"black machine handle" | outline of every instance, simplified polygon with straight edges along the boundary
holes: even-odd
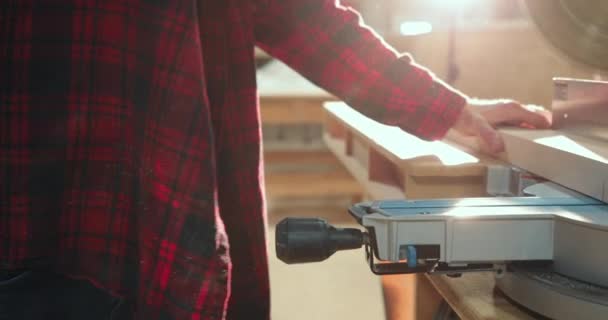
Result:
[[[452,267],[444,263],[440,263],[434,258],[422,264],[411,265],[406,261],[376,263],[375,258],[373,229],[371,234],[352,228],[337,228],[327,223],[323,218],[298,218],[290,217],[284,219],[276,225],[275,244],[277,257],[286,264],[295,264],[317,262],[325,260],[338,251],[343,250],[356,249],[365,246],[366,259],[372,272],[378,275],[421,273],[439,274],[443,273],[453,276],[457,276],[465,272],[496,271],[492,264],[469,264],[464,266]],[[356,218],[362,218],[366,213],[365,206],[353,206],[349,211]]]
[[[373,228],[368,229],[369,233],[353,228],[337,228],[328,224],[326,220],[319,218],[303,218],[289,217],[284,219],[276,225],[275,236],[276,256],[286,264],[296,264],[318,262],[326,260],[336,252],[342,250],[358,249],[365,246],[366,259],[372,272],[377,275],[423,273],[437,274],[444,273],[452,276],[467,272],[493,271],[496,269],[490,264],[469,264],[464,266],[452,267],[435,259],[431,259],[421,264],[410,265],[407,261],[393,262],[384,261],[376,264],[375,258],[377,250],[375,244]],[[348,210],[354,218],[360,221],[368,212],[368,207],[364,205],[355,205]]]
[[[351,228],[335,228],[322,219],[318,218],[286,218],[277,225],[275,230],[276,241],[275,241],[277,257],[282,261],[288,264],[304,263],[309,262],[318,262],[327,259],[337,251],[361,248],[367,241],[366,234],[357,229]]]

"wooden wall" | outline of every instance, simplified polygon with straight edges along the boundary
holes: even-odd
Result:
[[[454,34],[455,61],[461,73],[454,86],[469,95],[486,98],[494,98],[501,97],[517,99],[525,103],[532,103],[550,107],[553,77],[607,78],[608,73],[602,73],[577,63],[554,48],[538,31],[527,15],[524,4],[520,1],[514,17],[503,17],[491,20],[485,25],[472,23],[469,18],[456,18],[458,28]],[[379,30],[388,42],[400,51],[411,53],[417,61],[445,80],[447,68],[449,32],[444,19],[457,14],[457,10],[430,13],[428,1],[439,1],[435,0],[341,0],[345,3],[360,11],[366,23]],[[425,20],[426,18],[433,23],[434,30],[430,33],[418,36],[399,36],[398,31],[399,20]],[[511,3],[519,0],[479,0],[484,6],[513,7]],[[458,0],[442,0],[448,2]]]
[[[496,98],[501,97],[517,99],[525,103],[534,103],[549,107],[552,95],[552,77],[569,77],[592,78],[600,74],[596,70],[580,65],[553,48],[537,31],[532,25],[511,25],[490,27],[478,30],[460,31],[455,33],[455,60],[461,73],[454,86],[469,95],[486,98]],[[443,79],[446,75],[448,55],[448,32],[435,32],[423,36],[407,38],[403,37],[386,38],[388,42],[403,52],[410,52],[416,61],[427,67]]]

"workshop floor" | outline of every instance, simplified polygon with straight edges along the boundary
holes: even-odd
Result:
[[[269,243],[272,316],[273,320],[282,320],[343,319],[356,320],[385,319],[380,279],[371,272],[365,262],[362,250],[343,251],[335,254],[324,262],[301,265],[287,265],[277,259],[274,249],[274,225],[287,216],[317,216],[325,218],[332,224],[342,227],[353,226],[352,221],[343,208],[323,208],[322,210],[285,208],[272,210],[269,214]]]

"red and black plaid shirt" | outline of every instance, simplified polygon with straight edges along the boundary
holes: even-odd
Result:
[[[83,277],[115,293],[136,299],[138,319],[221,319],[226,312],[231,319],[263,319],[269,317],[269,291],[260,140],[260,127],[253,49],[255,44],[373,119],[398,126],[425,139],[441,138],[455,120],[464,103],[463,96],[449,89],[405,55],[399,55],[362,24],[357,14],[334,0],[2,0],[0,4],[0,268],[47,266],[76,277]]]

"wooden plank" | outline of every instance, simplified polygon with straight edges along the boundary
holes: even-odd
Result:
[[[516,166],[557,183],[600,200],[608,202],[608,140],[601,137],[608,137],[608,128],[595,128],[584,130],[578,128],[558,130],[536,130],[505,128],[499,130],[505,142],[505,151],[498,158],[504,162]],[[450,132],[449,140],[464,145],[471,150],[479,150],[478,142],[473,139]]]
[[[365,140],[376,150],[385,156],[389,160],[401,167],[409,168],[410,174],[419,176],[440,174],[444,176],[477,176],[485,174],[486,166],[480,158],[463,151],[447,141],[425,141],[405,132],[399,128],[381,124],[366,117],[342,102],[326,102],[324,106],[328,117],[343,124],[355,135]]]
[[[506,147],[506,151],[503,158],[508,162],[557,183],[608,203],[608,194],[606,188],[608,184],[608,142],[597,139],[588,138],[564,131],[542,130],[524,130],[506,129],[501,131]]]
[[[329,102],[325,104],[326,113],[327,136],[343,141],[347,146],[346,154],[360,160],[360,164],[368,171],[366,179],[391,185],[400,188],[404,196],[408,198],[471,197],[485,196],[485,178],[488,164],[497,164],[497,160],[472,155],[442,141],[430,142],[424,141],[397,128],[380,124],[365,117],[343,103]],[[348,134],[339,134],[342,130]]]

